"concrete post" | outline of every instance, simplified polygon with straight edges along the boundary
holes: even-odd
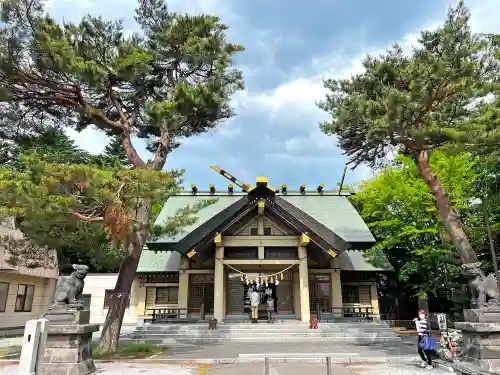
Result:
[[[305,247],[299,245],[298,250],[299,262],[299,286],[300,298],[301,320],[303,322],[309,322],[310,318],[309,288],[308,281],[308,272],[307,255],[307,251]]]
[[[48,333],[49,327],[49,321],[46,319],[40,319],[40,328],[39,341],[37,351],[37,355],[36,374],[42,374],[44,365],[44,356]]]
[[[224,317],[224,265],[222,261],[224,257],[224,247],[220,246],[217,246],[215,256],[214,284],[214,318],[221,322],[223,321]]]
[[[38,348],[40,337],[41,324],[39,320],[28,320],[25,325],[24,334],[21,353],[19,364],[19,375],[32,375],[36,374],[36,366],[38,358]]]

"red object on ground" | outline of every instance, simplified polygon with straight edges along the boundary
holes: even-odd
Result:
[[[317,318],[313,317],[311,318],[310,319],[310,328],[313,329],[318,329],[318,322]]]

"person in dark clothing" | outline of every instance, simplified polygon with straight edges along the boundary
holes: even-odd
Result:
[[[423,361],[421,367],[429,369],[433,369],[432,362],[432,357],[433,353],[430,351],[424,350],[420,348],[420,343],[425,335],[430,335],[429,327],[429,323],[426,315],[424,310],[421,308],[418,312],[418,318],[415,318],[414,321],[416,325],[418,336],[418,342],[417,344],[418,348],[418,352],[420,356]]]

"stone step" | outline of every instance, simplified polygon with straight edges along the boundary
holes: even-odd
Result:
[[[188,324],[183,323],[179,324],[147,324],[142,326],[138,326],[135,330],[164,329],[174,329],[187,328],[191,329],[204,328],[208,328],[208,323],[196,323]],[[355,324],[351,323],[347,324],[327,323],[323,323],[319,322],[319,327],[324,328],[330,328],[345,329],[354,328],[387,329],[391,329],[388,325],[384,324],[370,323],[359,323]],[[269,328],[270,324],[265,321],[259,321],[259,324],[245,323],[220,323],[217,325],[217,329],[227,328],[230,329],[250,329]],[[282,324],[275,322],[271,326],[281,329],[309,329],[309,323],[293,324]]]
[[[400,337],[392,331],[368,332],[333,332],[317,330],[297,331],[235,331],[224,331],[218,330],[212,331],[206,330],[208,331],[190,332],[135,332],[129,335],[129,337],[138,338],[146,337],[150,338],[161,337],[169,338],[198,337],[246,337],[250,336],[259,337],[298,336],[303,337],[307,336],[316,337]]]
[[[146,336],[129,336],[128,339],[152,341],[172,340],[182,342],[186,342],[202,340],[202,341],[227,340],[239,340],[244,341],[248,339],[269,341],[271,342],[281,340],[287,341],[291,339],[303,339],[335,341],[336,340],[347,339],[355,341],[360,340],[394,339],[396,341],[400,341],[400,338],[396,336],[386,335],[278,335],[268,336],[262,335],[240,336],[208,335],[199,335],[195,336],[187,335],[171,335],[167,336],[163,335],[150,335]]]
[[[360,344],[391,343],[398,343],[401,339],[398,337],[357,337],[353,336],[341,337],[324,337],[302,336],[267,336],[261,337],[250,336],[246,337],[231,337],[227,338],[213,337],[183,337],[182,339],[164,338],[132,338],[128,337],[121,340],[123,342],[142,344],[146,343],[167,346],[175,346],[181,344],[219,344],[242,343],[319,343],[323,342],[334,343],[356,343]]]
[[[400,342],[401,338],[387,325],[383,323],[359,322],[320,323],[317,330],[310,329],[308,324],[295,320],[288,323],[279,323],[271,324],[262,321],[255,325],[249,322],[237,323],[219,323],[216,330],[209,330],[207,323],[177,324],[149,324],[138,327],[127,339],[135,343],[148,343],[169,346],[177,345],[202,344],[247,343],[299,343],[332,342],[361,343],[366,344],[375,343]]]
[[[306,329],[297,330],[287,329],[278,329],[270,327],[267,329],[229,329],[219,328],[214,331],[207,329],[200,329],[192,330],[188,329],[174,330],[175,329],[167,330],[139,330],[132,333],[138,335],[161,334],[210,334],[215,333],[237,335],[260,334],[285,334],[283,333],[292,334],[309,334],[307,333],[316,334],[322,333],[325,334],[380,334],[385,333],[394,334],[393,330],[371,329],[336,329],[320,328],[316,330]]]

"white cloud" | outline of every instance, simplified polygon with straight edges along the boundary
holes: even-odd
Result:
[[[391,47],[394,41],[387,41],[386,45],[363,46],[360,41],[364,40],[360,30],[348,30],[355,35],[345,35],[345,44],[358,46],[358,55],[354,57],[338,46],[334,46],[335,53],[311,58],[307,66],[301,66],[294,70],[286,82],[270,90],[261,91],[253,90],[246,90],[235,95],[232,103],[239,116],[249,116],[258,120],[265,118],[274,125],[259,136],[262,143],[268,145],[268,151],[263,152],[264,166],[272,161],[282,162],[286,165],[298,165],[306,167],[313,165],[320,165],[327,170],[332,163],[341,164],[339,150],[334,147],[336,139],[322,135],[317,122],[327,119],[328,115],[316,106],[317,101],[324,99],[326,91],[323,86],[323,79],[330,77],[347,77],[362,71],[362,58],[367,54],[378,54]],[[283,73],[276,64],[275,55],[278,43],[284,38],[278,34],[270,34],[265,31],[252,30],[254,37],[251,46],[252,53],[261,58],[261,62],[255,65],[242,67],[247,78],[258,75],[263,71],[273,70],[276,75]],[[225,0],[171,0],[167,2],[171,10],[181,12],[218,14],[226,24],[237,25],[240,30],[247,29],[241,26],[246,21],[232,10],[231,1]],[[221,140],[228,142],[251,132],[253,129],[243,128],[237,118],[222,124],[214,133],[191,138],[184,143],[192,150],[214,148]],[[470,0],[466,2],[472,10],[471,23],[475,31],[484,32],[499,31],[500,25],[498,21],[498,0]],[[72,1],[68,0],[49,0],[50,8],[55,11],[59,8],[72,12],[73,17],[80,16],[87,12],[100,15],[100,8],[95,0]],[[70,135],[80,146],[94,152],[101,151],[107,140],[103,134],[88,129],[83,133]],[[435,19],[428,20],[424,25],[397,41],[406,50],[416,43],[422,27],[430,29],[442,24],[447,6],[443,6],[441,13],[435,15]],[[129,19],[136,2],[132,0],[122,0],[116,14],[102,14],[106,18],[115,18],[127,13]],[[184,154],[182,161],[175,152],[169,160],[174,160],[174,165],[195,165],[200,162],[196,157],[196,152],[187,158]],[[370,168],[360,166],[348,175],[361,179],[369,178],[373,172]],[[219,162],[229,163],[231,168],[239,165],[239,161],[232,156]],[[301,136],[290,130],[292,126],[301,127]],[[456,1],[450,0],[447,5],[455,5]],[[117,6],[105,8],[107,12]],[[233,34],[234,29],[228,31]]]
[[[299,118],[304,121],[302,126],[312,125],[309,137],[294,137],[284,141],[282,151],[277,153],[272,152],[266,155],[269,159],[292,160],[301,165],[316,162],[322,163],[325,159],[320,156],[303,155],[310,149],[311,145],[318,150],[333,148],[335,140],[322,134],[318,128],[318,122],[328,118],[326,113],[319,109],[315,103],[325,98],[326,91],[323,85],[323,79],[330,77],[347,77],[362,72],[362,58],[368,54],[375,55],[382,53],[392,46],[393,42],[398,42],[405,51],[409,51],[411,47],[417,44],[421,29],[434,29],[442,24],[447,7],[443,7],[443,14],[436,15],[436,19],[427,21],[426,25],[408,34],[401,41],[388,41],[387,45],[360,48],[360,53],[356,58],[346,59],[345,53],[341,50],[331,55],[313,58],[307,69],[302,69],[302,76],[299,70],[297,76],[267,92],[244,92],[235,101],[241,110],[267,112],[269,119],[295,119]],[[474,32],[498,32],[500,25],[498,21],[498,0],[473,0],[468,2],[472,12],[471,22]],[[364,170],[360,175],[367,177],[372,173],[371,169],[366,167],[358,167]],[[286,126],[286,121],[280,121],[281,126]],[[454,1],[448,5],[455,5]]]
[[[66,128],[66,132],[70,138],[74,141],[77,146],[92,153],[98,153],[102,152],[104,148],[109,141],[109,138],[101,131],[92,128],[92,127],[88,127],[80,132],[78,132],[70,128]]]
[[[500,32],[500,28],[499,15],[500,4],[498,0],[466,0],[466,4],[469,6],[472,11],[471,18],[471,25],[473,29],[477,32],[486,33],[496,33]]]

